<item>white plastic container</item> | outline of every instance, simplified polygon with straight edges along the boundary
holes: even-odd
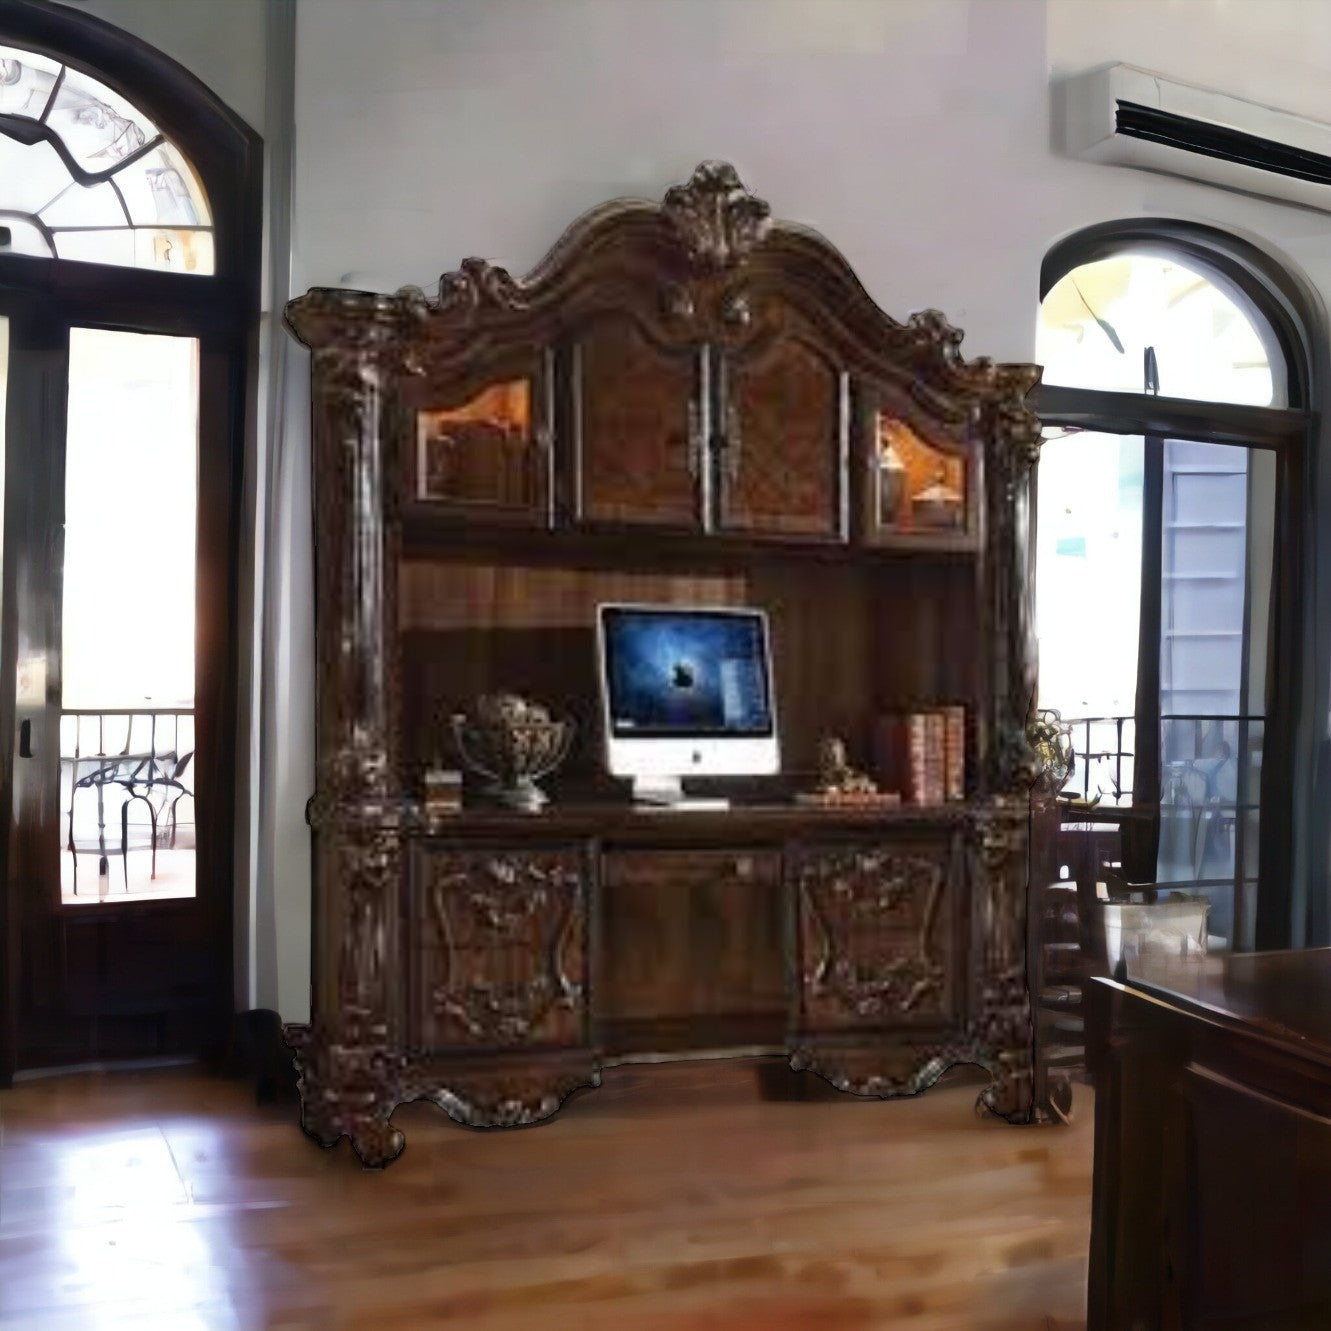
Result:
[[[1103,903],[1107,959],[1111,974],[1122,958],[1130,962],[1144,955],[1179,956],[1205,955],[1208,938],[1206,923],[1210,907],[1207,901],[1194,899],[1174,899],[1149,904],[1112,902]]]

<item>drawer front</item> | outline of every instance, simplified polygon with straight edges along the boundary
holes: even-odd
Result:
[[[597,1011],[607,1019],[703,1018],[710,1015],[783,1012],[785,1007],[782,948],[780,855],[775,850],[608,850],[603,861],[601,962],[598,968]]]
[[[798,910],[800,1017],[805,1029],[933,1024],[956,1017],[960,984],[957,972],[956,910],[958,849],[950,839],[943,836],[887,842],[803,846],[792,854],[790,867]]]
[[[413,960],[410,1011],[412,1042],[418,1048],[538,1046],[576,1046],[587,1042],[587,874],[585,853],[577,846],[520,849],[443,848],[415,847],[411,869]]]

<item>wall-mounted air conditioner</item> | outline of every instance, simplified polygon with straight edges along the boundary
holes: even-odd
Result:
[[[1064,148],[1072,156],[1140,167],[1331,211],[1331,126],[1221,93],[1177,82],[1132,66],[1117,64],[1070,78],[1062,87],[1062,121]]]

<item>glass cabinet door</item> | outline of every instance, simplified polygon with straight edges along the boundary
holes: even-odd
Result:
[[[443,386],[427,381],[412,388],[409,395],[408,500],[437,511],[501,522],[547,526],[553,521],[553,455],[551,355],[537,352],[516,362]]]
[[[949,448],[925,438],[921,431],[870,397],[861,412],[862,447],[860,451],[861,495],[861,537],[867,544],[942,549],[975,547],[979,538],[979,472],[962,443]]]

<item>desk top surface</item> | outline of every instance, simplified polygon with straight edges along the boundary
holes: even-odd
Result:
[[[1331,947],[1293,951],[1239,954],[1216,954],[1195,958],[1146,957],[1130,969],[1127,986],[1169,999],[1177,998],[1210,1014],[1241,1023],[1252,1030],[1331,1060]]]

